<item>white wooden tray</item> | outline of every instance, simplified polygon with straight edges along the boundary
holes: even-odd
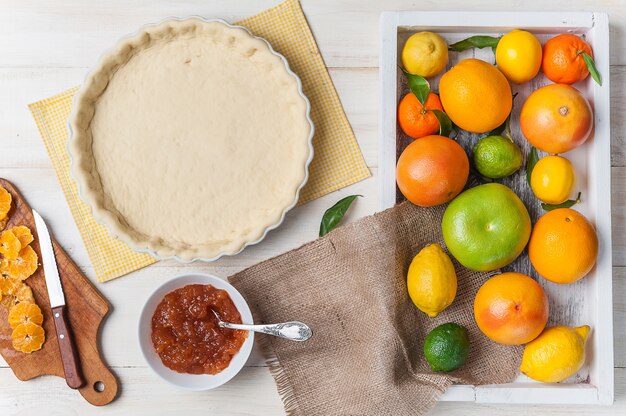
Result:
[[[609,71],[609,39],[608,16],[604,13],[518,12],[434,12],[408,11],[382,13],[380,23],[381,42],[380,65],[381,104],[379,126],[379,157],[381,210],[390,207],[402,198],[395,185],[395,168],[397,156],[410,141],[397,126],[396,117],[397,103],[408,90],[400,69],[398,55],[408,37],[413,33],[426,30],[437,32],[445,38],[449,44],[476,34],[499,36],[515,28],[530,30],[544,43],[548,38],[560,33],[582,34],[593,47],[595,61],[604,83],[600,87],[590,78],[574,86],[583,92],[594,108],[594,136],[584,145],[565,154],[574,164],[579,177],[579,189],[583,194],[583,203],[574,206],[595,224],[599,237],[599,254],[596,267],[587,277],[572,285],[553,284],[538,276],[532,267],[525,252],[510,268],[534,276],[544,288],[550,300],[550,319],[548,325],[560,324],[574,326],[589,324],[593,330],[587,345],[588,352],[586,364],[578,374],[562,383],[547,384],[535,382],[521,374],[513,384],[478,386],[455,385],[444,394],[441,400],[456,401],[473,401],[485,403],[612,404],[614,395],[611,231]],[[511,126],[515,140],[526,155],[530,147],[519,130],[519,110],[530,92],[550,82],[541,74],[531,82],[520,86],[512,85],[513,91],[519,93],[515,101]],[[524,187],[525,175],[523,171],[501,182],[517,190],[528,209],[534,222],[544,212],[528,186]],[[448,68],[464,58],[475,57],[494,63],[493,51],[488,48],[465,51],[461,53],[451,52]],[[469,151],[478,136],[463,132],[457,140]],[[432,88],[437,91],[439,78],[429,80]]]

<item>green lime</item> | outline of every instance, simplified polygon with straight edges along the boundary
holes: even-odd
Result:
[[[496,179],[506,177],[511,175],[518,170],[519,170],[523,163],[523,157],[520,149],[511,139],[501,136],[488,136],[479,140],[476,144],[473,150],[473,159],[476,167],[480,174],[486,177]]]
[[[471,188],[463,192],[452,201],[445,210],[442,221],[442,232],[447,249],[462,265],[473,270],[482,271],[491,271],[508,265],[521,254],[529,240],[531,232],[531,220],[527,210],[523,203],[513,191],[502,184],[490,183]]]
[[[448,372],[456,369],[463,365],[467,358],[469,353],[469,339],[468,332],[466,328],[455,323],[445,323],[431,330],[426,337],[424,345],[424,355],[432,370],[438,372]]]

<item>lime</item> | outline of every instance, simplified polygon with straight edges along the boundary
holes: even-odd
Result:
[[[488,136],[479,140],[474,147],[473,152],[474,164],[481,175],[490,178],[497,179],[509,176],[518,170],[523,165],[523,157],[520,149],[511,139],[501,136]]]
[[[474,187],[465,191],[455,198],[447,207],[442,220],[442,230],[445,243],[450,253],[465,267],[479,271],[491,271],[509,264],[519,256],[529,240],[531,232],[531,221],[527,210],[523,203],[515,193],[505,186],[497,183],[490,183]]]
[[[432,370],[438,372],[447,372],[455,370],[464,364],[469,354],[469,336],[466,328],[455,323],[445,323],[431,330],[426,337],[424,345],[424,355]]]

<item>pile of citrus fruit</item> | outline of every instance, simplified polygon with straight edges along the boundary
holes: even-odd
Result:
[[[585,96],[571,84],[583,81],[590,75],[601,86],[601,78],[594,64],[592,47],[579,36],[568,34],[554,36],[543,45],[531,32],[514,30],[498,38],[475,36],[449,46],[440,35],[429,32],[416,33],[407,39],[401,54],[402,68],[410,91],[399,101],[397,118],[400,129],[413,140],[399,156],[396,169],[397,186],[404,196],[415,205],[426,207],[447,204],[441,224],[445,248],[438,244],[428,245],[416,254],[406,273],[408,293],[415,306],[432,318],[453,303],[457,290],[457,274],[449,253],[464,267],[478,271],[493,271],[509,265],[527,249],[530,261],[537,273],[548,281],[560,284],[571,284],[585,277],[594,268],[598,252],[598,239],[594,227],[584,215],[572,208],[581,198],[571,199],[577,185],[574,165],[563,155],[587,142],[593,128],[593,110]],[[560,382],[579,372],[585,360],[585,343],[590,331],[586,325],[575,328],[560,326],[546,328],[549,316],[548,298],[542,286],[529,275],[505,271],[486,280],[476,294],[473,307],[474,318],[480,331],[494,342],[509,345],[526,344],[520,370],[535,381]],[[531,150],[526,159],[526,181],[546,212],[533,225],[526,206],[513,190],[496,181],[518,173],[524,163],[524,156],[510,128],[514,99],[511,84],[525,84],[541,72],[553,83],[534,90],[524,102],[519,113],[519,127]],[[452,371],[464,364],[470,346],[467,329],[451,321],[433,329],[424,340],[424,354],[433,371]],[[492,47],[496,65],[479,59],[464,59],[446,71],[450,53],[472,48]],[[470,157],[452,134],[462,129],[477,136]],[[482,184],[466,189],[470,172],[474,172]],[[432,77],[438,77],[438,93],[431,89]],[[546,155],[539,159],[538,151]]]
[[[36,303],[31,289],[25,282],[38,268],[38,256],[30,245],[34,239],[30,230],[25,226],[21,225],[6,229],[12,204],[11,194],[1,186],[0,188],[0,302],[9,308],[8,321],[12,329],[11,338],[13,346],[17,351],[28,353],[39,350],[45,341],[45,332],[42,326],[43,316],[39,307]]]

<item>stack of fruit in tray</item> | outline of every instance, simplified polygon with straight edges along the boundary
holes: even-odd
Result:
[[[446,249],[461,265],[476,271],[492,271],[510,265],[528,245],[528,256],[537,274],[554,283],[571,284],[585,277],[595,265],[598,249],[598,239],[593,225],[580,213],[572,208],[580,199],[580,193],[574,198],[576,172],[571,162],[561,154],[580,146],[589,138],[593,125],[592,108],[583,94],[571,85],[590,76],[600,85],[602,80],[595,67],[592,48],[580,37],[569,33],[556,36],[543,45],[531,32],[514,30],[500,37],[474,36],[449,46],[437,33],[419,32],[408,38],[401,53],[402,69],[410,90],[398,103],[398,123],[403,132],[414,140],[403,150],[397,161],[396,178],[398,188],[407,199],[417,206],[433,206],[448,203],[441,225]],[[591,327],[546,326],[549,314],[548,299],[542,287],[531,277],[513,270],[489,278],[477,292],[474,302],[474,315],[478,328],[493,341],[509,345],[525,345],[520,371],[533,379],[544,382],[560,382],[577,373],[585,362],[585,343]],[[416,255],[408,270],[407,285],[411,299],[420,310],[433,318],[454,301],[457,285],[454,265],[445,250],[437,243],[426,247]],[[434,371],[451,371],[462,366],[469,352],[468,330],[451,321],[436,328],[427,337],[424,344],[425,357]],[[524,157],[516,141],[525,139],[532,145],[526,161],[527,184],[546,212],[533,225],[525,205],[512,189],[495,181],[514,175],[522,167]],[[520,108],[519,121],[523,138],[512,136],[510,124],[514,100],[510,83],[524,84],[536,77],[540,70],[553,82],[532,92]],[[484,47],[493,48],[496,65],[477,59],[463,59],[442,75],[438,83],[439,94],[434,93],[428,80],[441,74],[447,66],[449,52]],[[454,139],[460,130],[481,135],[473,145],[471,161],[463,147]],[[471,169],[483,184],[464,190]],[[539,159],[537,148],[547,155]]]

